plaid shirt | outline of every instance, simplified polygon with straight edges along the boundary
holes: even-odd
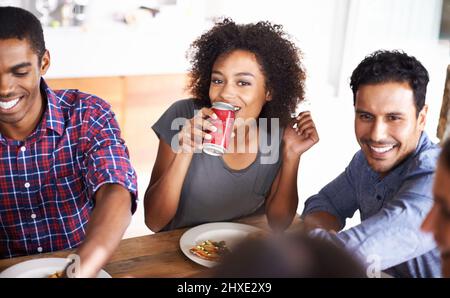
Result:
[[[87,222],[94,205],[93,194],[105,183],[118,183],[129,190],[133,198],[133,213],[136,207],[137,189],[136,174],[129,161],[128,150],[120,136],[120,130],[109,104],[97,97],[74,90],[64,90],[52,91],[42,78],[41,85],[41,93],[47,96],[47,107],[40,123],[34,132],[24,141],[8,140],[0,134],[0,258],[11,257],[74,248],[83,241]]]

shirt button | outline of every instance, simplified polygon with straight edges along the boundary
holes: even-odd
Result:
[[[42,247],[38,247],[37,250],[40,254],[43,250],[43,248]]]
[[[36,214],[32,213],[34,214],[31,214],[31,218],[34,219],[37,217]]]
[[[27,182],[24,184],[25,188],[29,188],[30,187],[30,183]]]
[[[379,195],[376,196],[377,200],[381,200],[383,198]]]
[[[27,151],[26,150],[26,147],[24,146],[23,146],[19,149],[23,152]]]

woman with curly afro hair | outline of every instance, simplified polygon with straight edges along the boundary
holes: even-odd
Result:
[[[301,63],[301,54],[298,48],[291,42],[281,26],[265,22],[241,25],[226,18],[194,41],[188,54],[191,64],[189,88],[194,98],[176,101],[152,127],[160,140],[158,153],[144,201],[146,225],[155,232],[216,221],[228,221],[264,211],[272,228],[282,230],[288,227],[295,216],[298,204],[297,175],[301,155],[318,141],[318,135],[309,112],[294,114],[297,104],[304,99],[305,72]],[[212,123],[217,117],[211,108],[212,103],[223,102],[234,106],[237,111],[230,146],[222,156],[211,156],[201,150],[203,140],[211,140],[211,132],[218,130]]]

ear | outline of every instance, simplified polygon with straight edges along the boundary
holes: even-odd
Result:
[[[270,90],[267,90],[266,95],[265,101],[266,100],[268,102],[272,100],[272,95]]]
[[[45,75],[50,66],[50,54],[48,50],[46,50],[40,62],[41,67],[40,68],[40,72],[41,76]]]
[[[429,105],[425,104],[422,109],[419,113],[418,118],[418,124],[422,131],[424,129],[426,124],[426,119],[428,110],[428,106]]]

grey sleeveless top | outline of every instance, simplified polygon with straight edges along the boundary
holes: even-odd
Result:
[[[241,170],[234,170],[228,167],[221,157],[216,157],[203,153],[195,153],[192,160],[183,184],[179,205],[175,216],[163,230],[169,230],[208,222],[227,221],[252,214],[263,209],[266,197],[279,170],[281,162],[280,146],[281,142],[282,130],[278,130],[278,137],[275,144],[271,146],[270,135],[266,130],[262,130],[260,125],[260,132],[267,135],[266,143],[271,148],[270,159],[266,155],[267,150],[261,150],[261,145],[258,151],[256,159],[250,166]],[[160,118],[152,127],[159,139],[171,145],[172,140],[181,129],[178,125],[173,125],[173,120],[179,118],[191,119],[194,115],[194,111],[201,108],[194,99],[186,99],[175,102]],[[271,159],[270,163],[265,161]]]

